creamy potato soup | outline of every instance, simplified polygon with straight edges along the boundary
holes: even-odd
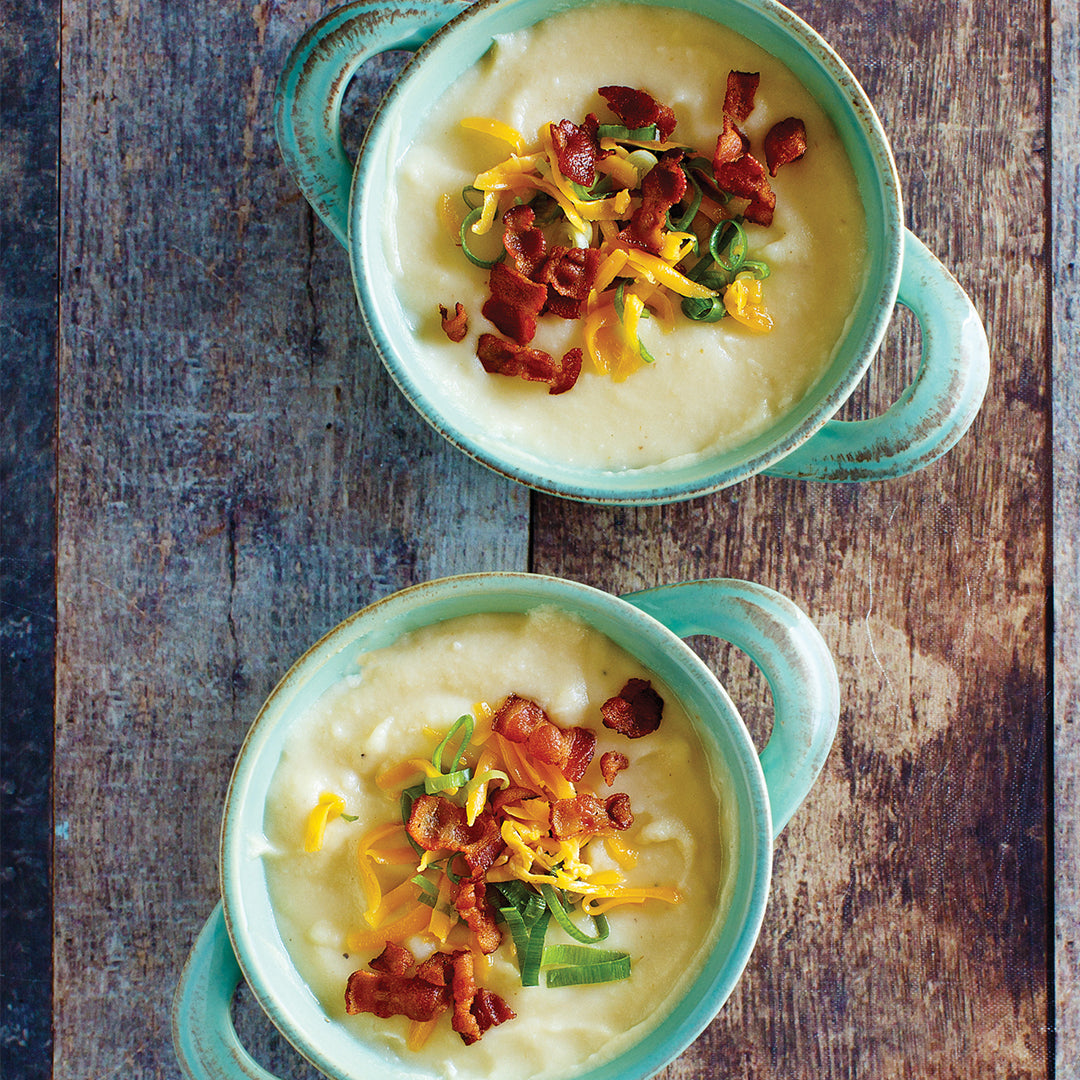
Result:
[[[675,465],[744,443],[797,404],[831,363],[864,283],[865,220],[852,168],[829,119],[787,68],[752,42],[693,13],[647,6],[598,4],[556,16],[530,29],[495,39],[489,53],[437,102],[398,161],[386,248],[401,305],[423,347],[419,351],[448,407],[475,417],[487,437],[512,443],[543,461],[616,470]],[[710,169],[723,127],[730,71],[759,74],[750,114],[735,124],[749,141],[749,156],[764,164],[766,136],[782,121],[795,117],[805,125],[805,154],[766,177],[776,202],[769,225],[745,221],[747,272],[741,276],[761,294],[748,303],[766,310],[773,327],[767,331],[730,316],[702,323],[682,314],[683,295],[665,288],[630,316],[637,325],[633,370],[601,375],[586,344],[581,374],[570,391],[549,394],[549,385],[485,371],[476,353],[481,334],[507,339],[480,311],[491,294],[490,272],[469,262],[454,234],[471,206],[481,206],[483,193],[460,194],[486,172],[540,146],[542,128],[568,120],[581,127],[590,112],[605,126],[621,123],[598,88],[615,85],[644,90],[677,118],[669,142]],[[527,346],[559,358],[582,343],[586,319],[542,314]],[[746,199],[735,198],[723,206],[706,190],[704,203],[684,229],[699,236],[699,248],[676,263],[683,273],[694,268],[720,215],[742,218]],[[500,249],[504,212],[515,199],[531,200],[544,220],[552,200],[512,185],[488,234],[476,235],[467,225],[466,242],[479,258],[491,259]],[[579,231],[557,214],[543,228],[549,245],[618,247],[610,225],[590,221]],[[637,181],[622,166],[610,177],[598,163],[600,190],[611,199],[621,184],[643,184],[650,165],[616,134],[599,143],[636,168]],[[614,295],[621,280],[624,306],[645,279],[630,266],[606,286],[613,335],[625,332],[627,315]],[[440,304],[452,315],[459,302],[469,322],[463,341],[451,341],[441,327]],[[674,220],[690,210],[698,188],[693,183],[669,216]],[[642,201],[638,186],[621,224]],[[500,124],[523,137],[515,148]]]
[[[356,674],[330,689],[292,733],[273,780],[265,814],[265,870],[281,936],[292,960],[330,1017],[401,1060],[402,1076],[553,1078],[577,1074],[627,1049],[661,1021],[700,971],[729,903],[736,825],[724,808],[725,778],[716,772],[676,696],[605,636],[555,609],[541,608],[527,614],[479,614],[433,625],[359,658]],[[438,761],[436,795],[464,808],[477,784],[447,791],[438,775],[469,769],[473,781],[492,775],[484,755],[501,741],[517,748],[496,764],[507,784],[491,778],[487,799],[506,789],[498,854],[483,871],[489,899],[506,908],[499,885],[512,880],[539,898],[528,911],[544,910],[542,883],[557,880],[567,918],[589,937],[599,936],[601,922],[583,913],[565,879],[595,882],[610,933],[579,956],[555,947],[580,946],[552,916],[541,933],[544,962],[528,986],[514,926],[498,921],[496,947],[485,955],[478,946],[487,935],[454,915],[438,860],[424,872],[439,897],[432,908],[417,899],[422,889],[400,888],[435,851],[410,847],[401,814],[402,790],[423,782],[425,762]],[[429,1023],[402,1015],[346,1014],[346,987],[358,969],[375,986],[370,963],[394,937],[409,954],[408,980],[433,953],[471,952],[476,984],[514,1012],[469,1044],[456,1029],[454,1003]],[[544,765],[533,742],[514,742],[500,707],[511,697],[533,703],[561,733],[583,728],[595,734],[595,747],[579,780],[568,782],[576,766]],[[662,701],[659,727],[633,738],[602,723],[613,698],[646,682]],[[612,817],[582,843],[581,822],[561,823],[563,842],[546,836],[522,859],[519,838],[556,828],[550,805],[567,792],[608,808]],[[625,955],[609,982],[548,986],[551,971],[569,971],[568,959],[591,962]],[[475,720],[460,762],[458,717]],[[469,874],[471,855],[458,855],[453,877]],[[537,798],[538,776],[562,790]],[[647,718],[650,709],[639,700],[624,713]],[[333,799],[340,800],[332,814],[319,813]],[[453,730],[443,754],[432,751]],[[373,874],[381,899],[371,897]],[[438,921],[449,910],[453,927]]]

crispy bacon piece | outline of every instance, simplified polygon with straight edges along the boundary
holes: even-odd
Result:
[[[631,677],[626,683],[618,695],[607,700],[601,707],[602,720],[605,726],[631,738],[639,738],[656,730],[662,720],[663,700],[651,686],[651,681]]]
[[[511,693],[497,710],[493,723],[493,730],[510,741],[524,744],[528,753],[537,759],[558,768],[569,781],[575,782],[583,776],[594,754],[596,742],[595,734],[588,729],[579,727],[564,729],[551,722],[543,708],[535,702]]]
[[[621,830],[628,828],[633,822],[634,818],[631,809],[630,796],[625,793],[614,793],[605,802],[605,809],[615,828]]]
[[[396,1015],[403,1015],[413,1020],[424,1022],[434,1019],[449,1006],[451,998],[449,989],[432,983],[418,977],[366,971],[361,969],[352,973],[349,977],[345,993],[346,1012],[351,1015],[368,1011],[383,1019]]]
[[[616,751],[607,751],[600,757],[600,771],[607,785],[613,785],[616,775],[629,766],[629,760],[626,755]]]
[[[714,171],[721,165],[737,161],[749,151],[749,140],[745,134],[741,132],[730,117],[725,114],[724,119],[724,128],[718,139],[713,161]]]
[[[629,796],[624,793],[613,794],[604,803],[595,795],[581,792],[572,799],[561,799],[551,803],[549,821],[552,835],[560,840],[582,835],[594,835],[614,830],[621,831],[633,823]]]
[[[547,298],[546,286],[533,281],[520,272],[501,262],[492,267],[489,283],[491,294],[481,309],[483,315],[503,333],[519,345],[527,345],[536,333],[536,316],[542,309]]]
[[[619,237],[628,244],[642,248],[654,254],[659,254],[669,209],[683,198],[687,189],[687,181],[680,163],[682,151],[664,155],[646,175],[641,186],[642,203],[633,213],[629,225],[620,232]]]
[[[467,1046],[475,1042],[490,1028],[516,1017],[515,1013],[499,995],[477,986],[475,979],[473,954],[467,950],[457,950],[452,954],[452,991],[454,1011],[452,1026],[460,1035]]]
[[[542,350],[528,348],[503,340],[492,334],[482,334],[478,340],[477,355],[487,373],[521,377],[529,381],[548,383],[550,395],[564,393],[572,388],[580,374],[583,358],[582,350],[578,348],[569,350],[559,362]]]
[[[532,207],[523,204],[509,208],[503,215],[504,230],[503,237],[504,245],[513,262],[515,270],[531,279],[547,257],[546,240],[543,233],[535,224],[535,212]]]
[[[754,100],[760,80],[760,74],[735,71],[731,70],[728,74],[723,112],[725,117],[730,117],[733,122],[742,123],[748,118],[754,107]]]
[[[765,136],[764,145],[767,165],[771,176],[775,176],[781,166],[798,160],[806,153],[807,147],[805,126],[803,121],[796,117],[789,117],[774,125]]]
[[[445,850],[461,853],[470,870],[470,876],[482,875],[493,863],[505,846],[500,834],[499,826],[490,812],[482,811],[471,826],[467,825],[466,810],[445,798],[433,795],[421,795],[413,803],[406,829],[411,838],[425,850]]]
[[[546,712],[539,704],[531,700],[512,693],[506,698],[497,711],[492,722],[492,727],[495,732],[512,742],[525,742],[535,729],[544,722],[549,722]]]
[[[490,796],[489,803],[492,810],[496,815],[500,815],[505,806],[536,797],[536,792],[529,788],[517,786],[511,786],[499,790]]]
[[[434,952],[418,966],[416,976],[438,987],[449,987],[452,980],[453,970],[451,953],[443,952]]]
[[[497,994],[484,988],[478,988],[470,1009],[477,1022],[481,1035],[493,1027],[515,1018],[516,1014],[503,998]]]
[[[550,124],[550,130],[558,167],[563,176],[587,188],[591,188],[595,182],[595,167],[600,151],[595,131],[591,133],[586,126],[580,127],[564,118],[558,125]]]
[[[562,768],[563,776],[574,784],[583,777],[594,755],[597,741],[596,734],[590,729],[580,726],[569,729],[570,741],[566,763]]]
[[[623,86],[606,86],[599,88],[598,92],[607,102],[609,107],[627,128],[634,129],[656,124],[660,142],[669,139],[677,124],[675,114],[671,108],[658,102],[646,91]]]
[[[415,964],[415,959],[411,951],[406,947],[388,940],[383,952],[369,962],[369,967],[378,972],[395,975],[403,975]]]
[[[550,289],[562,296],[580,301],[587,299],[603,257],[600,248],[569,248],[555,247],[538,272],[535,279],[550,286],[548,301],[550,305]]]
[[[456,302],[454,315],[450,315],[447,308],[440,303],[439,307],[442,329],[453,343],[462,341],[468,332],[468,318],[462,303]]]
[[[462,918],[476,936],[477,943],[482,953],[487,954],[493,953],[500,946],[502,934],[496,923],[495,911],[486,898],[486,883],[483,877],[462,878],[458,884],[454,904]]]
[[[764,166],[749,153],[735,161],[714,166],[716,181],[722,189],[738,197],[749,199],[749,203],[743,213],[746,219],[765,226],[771,225],[776,199],[766,175]]]

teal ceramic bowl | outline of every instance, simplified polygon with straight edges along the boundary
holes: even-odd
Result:
[[[483,574],[444,579],[402,591],[359,612],[320,640],[290,670],[260,711],[241,749],[227,794],[221,836],[221,901],[197,939],[174,998],[172,1034],[184,1073],[195,1080],[273,1080],[239,1043],[229,1007],[240,979],[245,979],[264,1010],[297,1051],[333,1080],[402,1080],[427,1074],[370,1046],[330,1019],[298,974],[278,933],[259,852],[269,785],[293,723],[329,687],[354,670],[360,654],[389,645],[404,633],[451,618],[481,612],[524,612],[541,605],[557,607],[586,621],[635,657],[679,697],[721,775],[729,777],[726,805],[737,819],[732,895],[701,973],[669,1015],[637,1045],[599,1067],[580,1074],[581,1080],[642,1080],[655,1074],[692,1042],[723,1005],[746,965],[763,919],[769,887],[773,841],[812,786],[832,743],[838,718],[838,684],[832,659],[818,632],[798,608],[766,587],[717,578],[658,588],[621,598],[566,580],[523,574]],[[701,633],[733,642],[758,664],[770,684],[775,712],[772,734],[760,757],[736,708],[718,680],[681,638]]]
[[[305,195],[349,253],[358,300],[370,335],[388,370],[406,397],[441,434],[478,461],[537,490],[586,501],[645,504],[687,499],[733,484],[759,472],[798,478],[847,481],[896,477],[925,467],[950,448],[971,424],[984,396],[990,366],[985,332],[969,298],[940,262],[904,226],[898,180],[888,140],[863,89],[833,50],[804,22],[774,0],[664,0],[660,6],[686,8],[730,27],[780,59],[806,86],[831,119],[854,166],[870,238],[868,278],[845,339],[829,368],[798,406],[748,443],[679,465],[617,470],[558,465],[535,457],[507,440],[493,440],[464,408],[447,405],[434,376],[421,364],[419,346],[395,296],[381,241],[396,155],[409,141],[431,104],[490,47],[493,36],[528,27],[552,14],[591,0],[486,0],[469,7],[457,2],[381,3],[364,1],[334,10],[308,32],[291,54],[276,91],[276,124],[283,157]],[[897,302],[915,312],[922,329],[922,358],[916,379],[886,413],[865,421],[843,422],[832,419],[863,377],[878,348]],[[416,49],[416,54],[378,108],[355,166],[342,149],[339,112],[347,84],[364,59],[387,49]]]

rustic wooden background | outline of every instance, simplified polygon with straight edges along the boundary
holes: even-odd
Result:
[[[529,568],[620,591],[702,575],[747,576],[788,594],[812,616],[834,650],[844,692],[839,737],[818,785],[778,842],[770,909],[745,977],[716,1021],[666,1078],[1071,1077],[1080,1069],[1080,838],[1073,823],[1080,800],[1080,694],[1077,310],[1077,0],[795,0],[792,6],[829,39],[865,85],[894,143],[910,227],[954,270],[986,320],[994,365],[986,404],[970,435],[942,461],[917,476],[885,484],[835,487],[760,478],[715,496],[668,508],[602,510],[532,495],[452,453],[398,397],[359,327],[345,256],[298,195],[277,154],[270,115],[274,81],[290,47],[327,6],[312,0],[247,3],[18,0],[0,13],[3,50],[2,220],[4,400],[4,972],[0,1071],[6,1077],[177,1077],[167,1015],[179,969],[216,896],[216,842],[223,793],[238,744],[267,692],[305,645],[359,607],[402,586],[455,571]],[[918,328],[900,313],[869,379],[843,413],[852,418],[887,406],[915,369]],[[768,688],[740,653],[701,642],[760,739],[769,729]],[[235,1012],[245,1039],[282,1077],[309,1074],[241,992]],[[402,59],[391,55],[365,69],[349,94],[353,140]]]

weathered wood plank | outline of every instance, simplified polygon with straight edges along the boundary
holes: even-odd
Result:
[[[216,841],[225,784],[242,735],[274,682],[316,637],[365,603],[418,580],[467,569],[525,567],[528,495],[456,454],[425,425],[394,390],[360,328],[345,257],[296,194],[272,139],[271,102],[275,73],[315,12],[311,6],[147,3],[68,5],[65,10],[62,172],[64,313],[61,331],[57,812],[55,1076],[176,1075],[167,1021],[172,992],[191,942],[217,896]],[[397,66],[394,58],[375,65],[353,106],[367,112]],[[256,1053],[269,1037],[255,1031]]]
[[[1080,1059],[1080,831],[1077,821],[1080,810],[1080,570],[1080,368],[1076,363],[1080,352],[1080,231],[1077,226],[1077,209],[1080,204],[1080,6],[1073,0],[1051,4],[1052,218],[1053,449],[1054,453],[1053,541],[1054,859],[1056,1065],[1060,1077],[1070,1076]]]
[[[36,1080],[50,1076],[51,951],[50,834],[55,606],[55,475],[57,283],[56,278],[58,221],[56,187],[58,137],[55,122],[58,107],[57,48],[58,4],[49,0],[8,5],[0,25],[0,433],[0,841],[0,1075]]]
[[[772,897],[764,930],[743,981],[705,1037],[665,1074],[673,1077],[1047,1076],[1047,916],[1046,515],[1049,467],[1045,254],[1043,13],[1038,4],[1007,12],[992,5],[863,4],[795,6],[831,40],[868,88],[895,143],[910,225],[967,286],[987,323],[994,365],[987,403],[971,434],[949,456],[919,476],[877,486],[827,487],[760,479],[708,499],[661,509],[597,512],[550,500],[537,501],[533,565],[617,591],[704,574],[752,577],[795,598],[821,627],[836,655],[844,697],[840,734],[818,786],[779,841]],[[911,369],[912,327],[907,318],[891,337],[851,415],[887,406]],[[736,701],[748,700],[755,732],[767,731],[768,694],[744,662],[711,647]]]

